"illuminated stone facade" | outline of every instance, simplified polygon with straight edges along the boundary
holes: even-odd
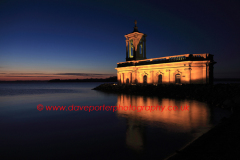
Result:
[[[198,54],[186,54],[155,58],[147,59],[146,56],[146,35],[139,32],[136,25],[137,23],[135,20],[135,25],[134,30],[132,33],[125,35],[126,39],[126,62],[117,63],[117,74],[118,84],[213,84],[213,65],[216,63],[213,59],[213,55],[208,53]]]

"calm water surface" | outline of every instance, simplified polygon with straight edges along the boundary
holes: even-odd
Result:
[[[0,83],[0,104],[1,102],[0,123],[1,128],[0,135],[0,141],[1,157],[6,158],[16,158],[20,157],[34,159],[64,159],[64,158],[77,159],[164,159],[190,142],[194,139],[207,131],[212,127],[217,124],[222,117],[230,115],[230,112],[216,108],[210,108],[207,104],[193,100],[179,100],[163,98],[117,94],[108,94],[98,91],[90,90],[102,83],[60,83],[38,82],[11,82],[7,83]],[[156,106],[156,105],[168,107],[169,106],[189,106],[189,111],[169,111],[165,109],[162,111],[132,110],[104,111],[47,111],[45,108],[41,111],[37,110],[38,103],[44,106],[104,106]]]

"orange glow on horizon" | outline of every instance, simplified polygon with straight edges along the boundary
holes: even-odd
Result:
[[[108,78],[112,76],[117,76],[113,74],[111,75],[110,73],[108,76],[104,75],[94,76],[88,76],[70,75],[65,75],[47,74],[30,74],[26,73],[22,74],[13,73],[15,74],[7,73],[5,74],[0,74],[0,81],[32,81],[46,81],[54,79],[68,80],[69,79],[81,79],[100,78],[98,79],[102,78],[103,79]]]

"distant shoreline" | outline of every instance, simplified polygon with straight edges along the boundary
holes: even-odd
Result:
[[[112,77],[104,79],[96,79],[98,78],[94,79],[92,78],[90,79],[73,79],[65,80],[55,79],[47,81],[49,82],[117,82],[117,77],[115,76],[116,77]]]
[[[0,81],[0,83],[3,82],[114,82],[112,83],[117,82],[117,77],[115,76],[107,78],[104,79],[100,78],[81,79],[60,79],[44,80],[24,80],[8,81]]]

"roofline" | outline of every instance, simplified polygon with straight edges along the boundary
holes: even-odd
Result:
[[[164,57],[152,58],[140,60],[136,60],[121,62],[120,62],[116,64],[128,63],[132,62],[137,63],[135,62],[150,61],[160,59],[165,59],[163,58],[168,59],[174,57],[183,57],[181,56],[189,57],[189,55],[191,55],[195,56],[200,55],[200,56],[205,58],[209,55],[212,55],[208,53],[202,53],[200,54],[184,54],[180,55],[166,56]],[[206,56],[203,56],[204,55]]]

